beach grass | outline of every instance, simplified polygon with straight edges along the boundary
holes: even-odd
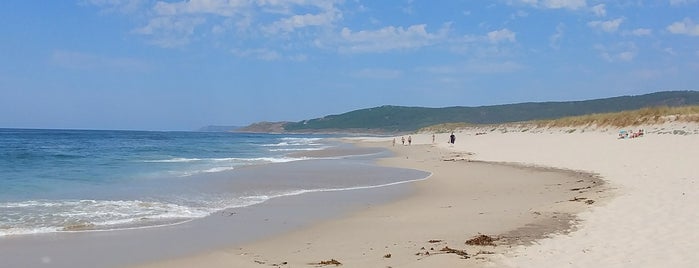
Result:
[[[447,133],[452,132],[456,130],[468,128],[469,127],[478,126],[480,125],[475,124],[465,123],[461,122],[457,122],[459,123],[444,123],[426,127],[422,128],[416,132],[421,133]]]
[[[688,122],[699,123],[699,105],[685,106],[671,107],[665,106],[651,107],[627,111],[608,113],[602,113],[567,117],[548,120],[541,120],[495,124],[474,124],[462,122],[438,124],[420,129],[417,133],[447,133],[463,129],[474,128],[482,128],[492,126],[491,132],[502,127],[518,127],[523,128],[522,132],[528,131],[529,127],[534,128],[564,128],[593,126],[600,127],[624,127],[644,125],[661,124],[671,122]]]
[[[676,121],[683,122],[699,122],[699,106],[688,106],[672,107],[663,106],[659,107],[652,107],[635,110],[626,111],[611,113],[605,113],[568,117],[558,119],[533,121],[537,127],[562,127],[593,126],[603,127],[607,126],[618,127],[636,126],[640,125],[659,124]]]

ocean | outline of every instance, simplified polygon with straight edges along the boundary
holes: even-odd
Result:
[[[426,178],[427,174],[421,171],[387,168],[373,165],[373,159],[389,154],[384,150],[345,150],[352,153],[321,157],[304,156],[304,152],[327,150],[341,151],[352,147],[329,136],[315,135],[291,135],[191,132],[67,130],[0,129],[0,236],[61,232],[87,232],[164,226],[181,223],[204,217],[225,209],[252,206],[273,198],[323,191],[343,191],[386,186]]]

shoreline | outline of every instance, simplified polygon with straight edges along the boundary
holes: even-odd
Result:
[[[699,217],[699,179],[696,175],[696,162],[699,156],[699,124],[677,124],[654,126],[641,138],[617,139],[617,131],[604,129],[520,129],[513,127],[490,129],[463,129],[457,132],[456,144],[446,144],[448,133],[437,134],[437,142],[432,144],[432,133],[413,134],[413,146],[391,146],[391,137],[351,137],[344,140],[363,146],[377,146],[394,150],[395,156],[377,160],[378,165],[433,171],[429,179],[387,187],[351,191],[311,193],[274,199],[249,209],[226,211],[196,223],[149,230],[44,236],[27,239],[0,240],[0,256],[9,266],[44,267],[46,260],[54,267],[74,267],[73,258],[86,266],[121,267],[132,265],[139,267],[310,267],[337,261],[347,267],[615,267],[694,267],[699,261],[695,242],[699,237],[695,222]],[[495,247],[466,245],[466,241],[480,235],[497,238]],[[69,254],[57,256],[69,259],[44,259],[44,250]],[[13,265],[12,261],[32,257],[34,265]],[[328,175],[352,175],[362,167],[348,171],[324,173]],[[330,163],[337,152],[314,152],[321,156],[328,153]],[[116,263],[101,258],[133,259]],[[155,252],[156,257],[138,258]],[[242,240],[236,234],[251,235]],[[121,241],[107,248],[101,245]],[[163,255],[163,248],[172,250]]]
[[[377,156],[377,151],[358,148],[343,154],[341,150],[334,150],[335,155],[347,155],[345,159],[320,159],[246,167],[233,173],[225,172],[218,174],[209,187],[215,186],[223,190],[228,187],[226,181],[242,179],[255,175],[250,182],[264,184],[278,184],[277,181],[292,183],[301,189],[307,186],[317,186],[320,190],[299,191],[296,195],[282,195],[254,205],[226,209],[204,217],[173,225],[148,228],[124,229],[105,231],[61,232],[8,236],[0,238],[0,258],[3,266],[17,267],[122,267],[190,255],[252,242],[301,228],[326,218],[338,217],[347,211],[359,209],[363,206],[392,201],[411,191],[409,185],[396,180],[384,180],[376,175],[403,179],[422,178],[427,174],[410,170],[401,170],[369,165],[367,161]],[[364,182],[394,185],[390,187],[371,186],[367,187],[356,187],[352,185],[364,185]],[[322,177],[332,176],[335,181],[323,182]],[[305,178],[303,186],[297,179]],[[363,169],[353,174],[349,171]],[[316,206],[319,202],[326,206]],[[356,188],[361,190],[347,190]]]
[[[458,265],[469,267],[479,267],[492,262],[494,256],[499,256],[514,246],[527,245],[552,233],[566,232],[575,226],[576,214],[591,206],[581,201],[600,198],[598,191],[605,187],[598,178],[587,173],[509,164],[469,161],[459,153],[432,145],[393,146],[384,138],[351,138],[347,141],[363,147],[381,147],[391,149],[396,155],[376,161],[380,166],[409,168],[432,172],[431,178],[409,184],[414,190],[411,194],[389,202],[366,207],[341,216],[322,220],[305,227],[233,248],[221,248],[207,253],[149,263],[138,267],[189,267],[193,266],[224,267],[232,265],[238,267],[275,266],[288,267],[301,266],[335,260],[349,267],[397,266],[404,267],[439,267]],[[483,233],[499,240],[495,242],[498,246],[466,246],[464,242]],[[458,254],[463,249],[470,258],[465,260]],[[457,249],[450,254],[440,251],[446,248]],[[470,177],[463,179],[464,171],[468,171]],[[583,192],[572,192],[569,188],[577,188]],[[588,195],[589,199],[580,198],[582,194]]]

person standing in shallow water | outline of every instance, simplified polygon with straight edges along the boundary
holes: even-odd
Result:
[[[453,144],[455,143],[455,140],[456,138],[453,132],[452,132],[450,136],[450,143]]]

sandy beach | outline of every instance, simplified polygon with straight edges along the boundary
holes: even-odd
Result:
[[[447,144],[448,134],[437,134],[433,145],[431,133],[414,135],[412,146],[391,146],[391,138],[352,138],[362,146],[380,146],[392,149],[397,156],[380,160],[381,165],[413,168],[433,172],[431,178],[413,184],[414,192],[407,197],[387,204],[369,206],[340,217],[322,221],[294,231],[237,247],[216,250],[203,254],[153,263],[140,267],[255,267],[270,266],[297,267],[320,266],[337,262],[347,267],[504,267],[568,266],[583,267],[594,265],[609,267],[633,265],[640,266],[657,266],[639,255],[656,256],[658,262],[670,262],[680,267],[688,267],[694,262],[688,249],[692,240],[682,239],[696,236],[696,213],[688,200],[697,197],[688,190],[696,186],[691,170],[692,159],[698,159],[694,151],[670,149],[696,145],[696,135],[661,134],[658,130],[641,138],[619,140],[613,131],[589,131],[577,134],[565,129],[528,131],[516,128],[487,130],[471,129],[458,132],[456,144]],[[482,234],[495,239],[494,246],[466,245],[466,241]],[[687,241],[683,250],[671,246]],[[646,185],[653,191],[644,193]],[[678,229],[686,232],[668,233]]]
[[[430,179],[414,183],[415,192],[408,197],[391,203],[366,208],[341,217],[320,222],[309,227],[238,247],[217,250],[204,254],[149,264],[141,267],[262,267],[266,266],[299,267],[319,266],[336,261],[347,267],[653,267],[668,265],[672,267],[694,267],[699,260],[695,251],[698,237],[699,201],[696,164],[699,159],[699,138],[697,125],[676,124],[661,126],[649,126],[644,137],[633,139],[618,139],[615,130],[592,130],[548,129],[530,130],[519,127],[508,129],[470,129],[457,132],[457,144],[447,144],[448,134],[437,134],[433,145],[431,133],[413,135],[413,145],[391,147],[390,139],[358,139],[363,146],[382,146],[392,148],[397,156],[379,161],[381,165],[409,167],[434,172]],[[465,245],[466,241],[482,234],[495,238],[494,246]],[[468,259],[463,258],[462,252],[468,253]]]
[[[542,166],[573,169],[597,173],[613,190],[615,197],[601,206],[597,206],[578,215],[581,222],[576,231],[569,234],[559,234],[537,242],[532,246],[522,246],[509,251],[496,262],[497,266],[526,267],[695,267],[699,261],[699,255],[695,254],[699,237],[699,193],[699,182],[697,165],[699,158],[699,125],[678,122],[661,125],[635,127],[647,131],[644,137],[632,139],[617,139],[619,129],[566,129],[526,131],[521,127],[510,129],[475,129],[462,133],[453,149],[475,152],[474,158],[480,160],[524,163]],[[476,137],[475,133],[487,133]]]
[[[431,133],[414,134],[411,145],[392,145],[393,137],[344,139],[359,146],[349,151],[366,158],[358,162],[333,157],[344,154],[336,148],[311,153],[318,157],[332,157],[249,169],[245,171],[267,178],[279,175],[347,180],[357,178],[389,179],[410,176],[417,179],[384,186],[338,191],[324,191],[277,198],[254,206],[226,210],[190,223],[158,228],[104,232],[66,233],[9,237],[0,241],[1,266],[17,267],[197,267],[310,267],[341,264],[345,267],[549,267],[694,267],[699,261],[697,254],[699,203],[696,162],[699,158],[699,125],[675,122],[662,125],[642,126],[646,134],[640,138],[618,139],[619,129],[587,128],[533,128],[527,125],[481,126],[456,131],[456,144],[447,143],[449,133],[437,133],[433,143]],[[394,152],[392,157],[374,148],[386,148]],[[481,246],[466,243],[480,237]],[[392,167],[408,168],[413,170],[384,170]],[[379,167],[365,161],[378,161]],[[232,174],[221,174],[223,181]],[[376,154],[387,157],[376,160]]]

